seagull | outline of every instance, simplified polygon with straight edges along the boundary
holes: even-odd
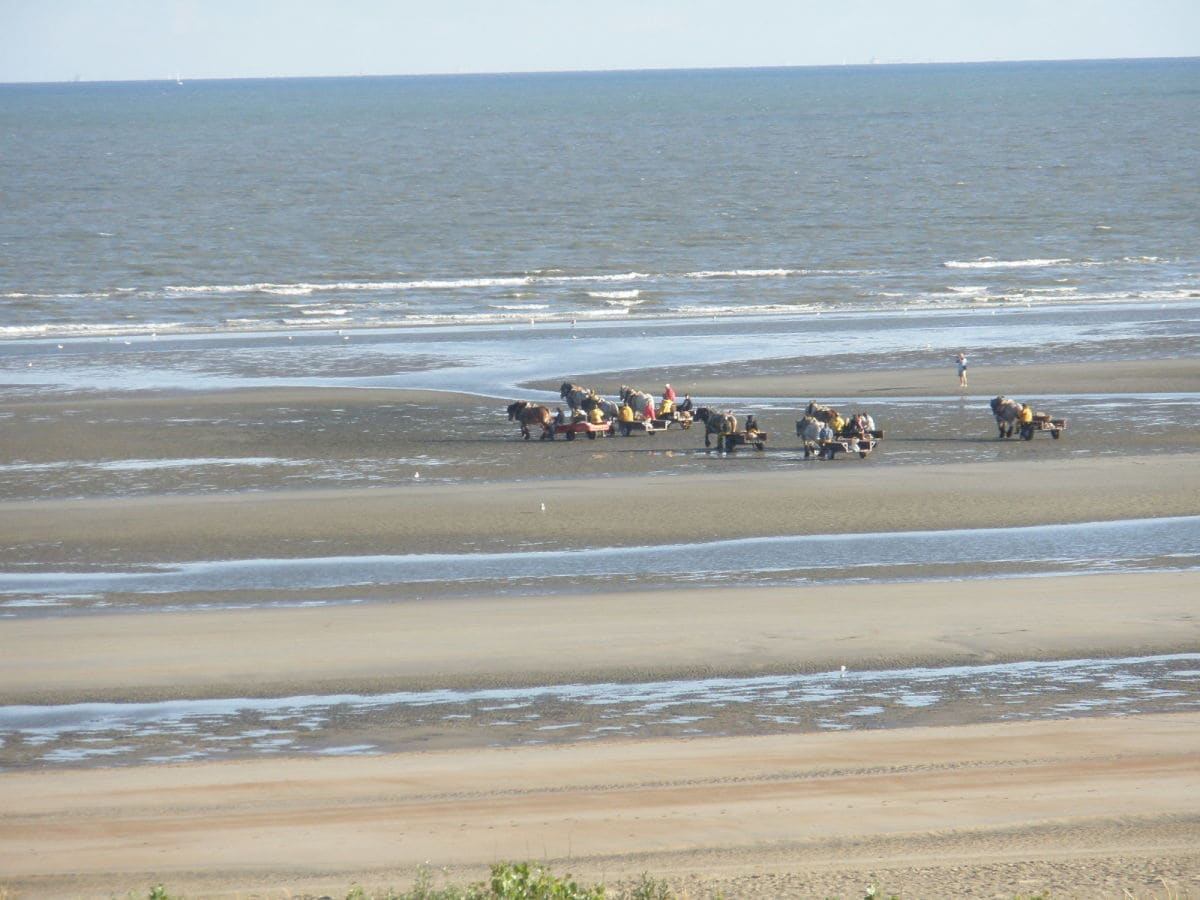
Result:
[[[843,665],[841,665],[840,677],[844,677],[846,672],[846,667],[843,663]]]
[[[544,502],[541,502],[540,507],[542,512],[546,512],[546,506]]]

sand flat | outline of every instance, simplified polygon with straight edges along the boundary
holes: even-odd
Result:
[[[827,896],[861,890],[875,878],[920,897],[955,897],[967,869],[977,891],[1036,882],[1040,888],[1105,896],[1107,878],[1128,876],[1129,857],[1137,857],[1178,888],[1193,887],[1200,855],[1195,843],[1200,716],[1178,715],[781,737],[618,743],[581,747],[463,751],[355,759],[252,762],[72,772],[0,774],[6,802],[0,822],[0,877],[20,896],[71,897],[134,889],[158,879],[191,896],[238,896],[240,891],[340,892],[350,880],[378,886],[403,884],[422,863],[459,880],[480,877],[494,859],[531,858],[591,880],[633,878],[645,870],[692,885],[700,897],[721,886],[736,895],[792,897]]]
[[[193,697],[286,696],[320,693],[518,686],[831,671],[845,664],[852,670],[1191,652],[1200,646],[1200,623],[1194,615],[1200,572],[1169,572],[960,582],[948,581],[874,585],[737,588],[507,598],[501,603],[490,597],[291,609],[246,609],[42,618],[3,623],[6,651],[0,659],[0,701],[9,704]]]
[[[857,897],[873,879],[905,898],[1051,894],[1107,897],[1200,895],[1198,715],[1182,713],[796,735],[611,741],[517,748],[474,748],[364,757],[0,771],[0,887],[14,897],[113,897],[161,881],[187,897],[341,895],[354,883],[405,888],[424,862],[460,882],[483,876],[489,863],[507,857],[541,860],[591,880],[666,876],[691,897]],[[275,390],[172,396],[42,398],[11,403],[10,460],[72,466],[128,458],[313,456],[318,462],[428,453],[428,425],[459,421],[434,450],[460,473],[457,483],[304,488],[270,472],[250,489],[230,474],[207,489],[106,497],[103,475],[80,480],[80,495],[29,499],[32,480],[0,498],[0,543],[6,568],[27,571],[233,558],[634,545],[776,535],[1000,527],[1200,514],[1200,449],[1195,428],[1074,435],[1054,444],[1000,445],[978,406],[992,393],[1195,392],[1194,359],[971,370],[971,395],[957,399],[952,369],[783,374],[666,373],[677,388],[749,397],[926,396],[960,410],[969,434],[937,436],[974,458],[910,458],[756,470],[745,461],[674,457],[632,442],[599,448],[522,446],[491,399],[431,393]],[[1197,652],[1196,572],[894,583],[855,588],[683,589],[543,597],[467,598],[349,606],[21,618],[0,621],[0,696],[5,704],[213,697],[728,675]],[[272,419],[282,409],[306,422],[301,438]],[[901,425],[888,431],[912,450],[925,446]],[[694,432],[659,447],[696,446]],[[190,424],[161,428],[169,415]]]
[[[854,533],[1055,524],[1197,514],[1200,509],[1200,452],[1079,458],[1065,457],[897,468],[857,464],[855,459],[833,470],[799,466],[786,473],[722,470],[681,479],[666,475],[398,486],[353,490],[306,490],[0,503],[0,533],[12,561],[48,563],[146,562],[313,555],[440,552],[450,548],[486,549],[623,546],[791,534]]]

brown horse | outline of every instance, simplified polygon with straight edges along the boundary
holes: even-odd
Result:
[[[531,438],[530,425],[539,425],[542,429],[541,440],[552,438],[551,422],[553,416],[547,407],[539,405],[533,405],[528,401],[520,400],[514,402],[507,407],[508,419],[519,423],[522,436],[526,441]]]
[[[815,401],[810,401],[805,412],[806,416],[814,418],[823,423],[828,423],[833,421],[838,412],[833,408],[819,403]]]
[[[738,431],[738,420],[732,413],[724,413],[704,407],[695,410],[695,418],[705,423],[705,447],[710,447],[710,435],[718,435],[718,447],[723,446],[724,436]]]

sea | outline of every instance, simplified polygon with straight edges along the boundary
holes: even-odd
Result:
[[[809,367],[946,367],[949,395],[958,350],[978,365],[1196,357],[1200,331],[1200,58],[628,72],[0,85],[0,394],[10,400],[73,393],[281,386],[422,388],[503,397],[576,373],[803,359]],[[661,734],[693,734],[717,708],[746,701],[748,729],[879,727],[937,717],[947,673],[907,670],[778,680],[657,685],[553,690],[550,701],[522,694],[249,699],[189,703],[0,708],[0,767],[170,762],[228,753],[371,753],[405,746],[398,721],[462,718],[509,744],[642,733],[649,714]],[[1196,568],[1200,516],[996,532],[794,539],[787,565],[772,542],[709,547],[710,569],[667,576],[777,584],[808,580],[832,551],[840,580],[903,579],[916,559],[954,574],[968,549],[976,567],[1072,572]],[[122,611],[113,598],[286,584],[305,590],[369,577],[413,589],[454,577],[493,586],[508,559],[463,555],[372,559],[218,560],[130,572],[31,572],[0,565],[0,618]],[[1200,658],[1187,655],[979,669],[972,690],[995,687],[995,715],[1045,716],[1196,709]],[[1191,393],[1123,398],[1121,409],[1161,409],[1173,429],[1195,427],[1200,388]],[[601,703],[619,723],[544,717],[570,697],[580,710]],[[1055,396],[1056,401],[1111,418],[1113,398]],[[762,704],[789,694],[820,701],[812,714]],[[595,547],[592,578],[612,579],[614,551]],[[363,707],[373,725],[325,729]],[[622,551],[619,572],[641,553],[651,573],[660,553]],[[529,705],[516,724],[483,713]],[[66,479],[54,466],[19,478]],[[507,590],[552,590],[552,581]]]
[[[5,381],[39,383],[23,357],[67,340],[206,339],[336,331],[464,341],[439,356],[456,358],[507,354],[494,340],[497,327],[521,344],[531,328],[693,328],[680,356],[735,357],[743,349],[723,347],[728,332],[765,320],[766,338],[749,337],[757,353],[775,353],[776,332],[789,352],[838,352],[853,343],[884,355],[924,349],[992,353],[1003,334],[1024,330],[1022,342],[1097,348],[1089,328],[1155,343],[1167,357],[1194,350],[1200,286],[1200,58],[628,72],[0,85],[0,343]],[[225,375],[255,377],[253,352],[242,368],[222,366]],[[395,374],[397,361],[378,351],[377,375]],[[823,333],[829,316],[850,326]]]

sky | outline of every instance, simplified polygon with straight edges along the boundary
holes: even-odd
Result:
[[[626,0],[0,0],[0,82],[182,79],[772,66],[1200,56],[1200,0]]]

